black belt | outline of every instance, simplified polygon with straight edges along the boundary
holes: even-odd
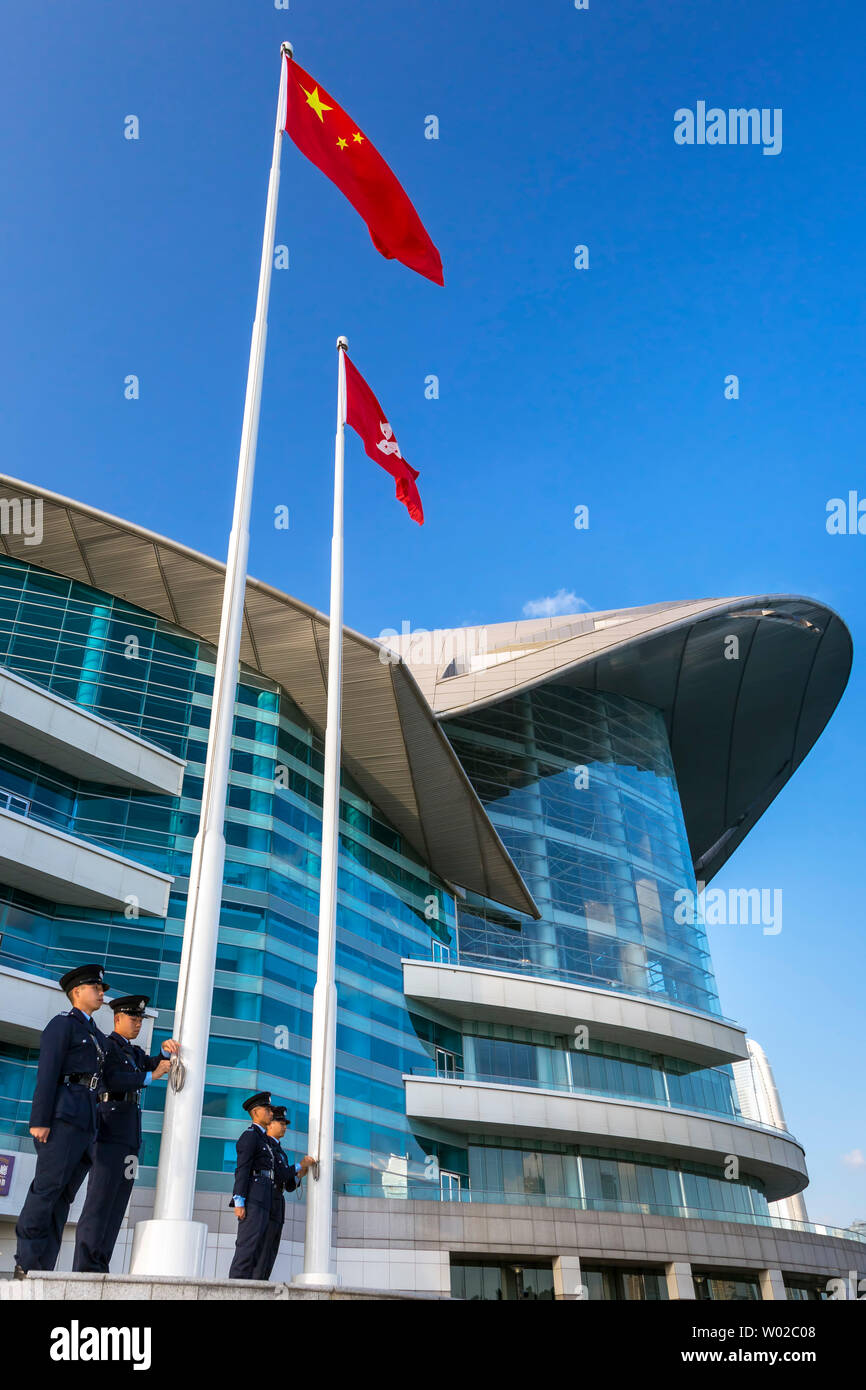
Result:
[[[138,1104],[139,1100],[139,1090],[134,1090],[122,1093],[105,1091],[99,1093],[98,1099],[102,1102],[134,1103]]]
[[[252,1177],[268,1177],[273,1183],[274,1179],[274,1170],[260,1170],[253,1172]]]
[[[78,1084],[84,1086],[90,1091],[95,1091],[101,1079],[100,1074],[79,1073],[81,1074],[68,1074],[63,1077],[64,1084]]]

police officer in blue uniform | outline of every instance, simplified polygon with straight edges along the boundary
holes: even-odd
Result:
[[[272,1106],[272,1120],[266,1127],[268,1139],[274,1151],[274,1179],[270,1217],[267,1234],[252,1277],[261,1280],[269,1280],[277,1257],[285,1218],[285,1204],[284,1193],[296,1190],[305,1174],[314,1162],[310,1156],[306,1156],[300,1165],[291,1162],[280,1142],[284,1136],[289,1123],[285,1106]]]
[[[90,964],[69,971],[58,981],[70,1000],[71,1010],[50,1020],[42,1034],[35,1091],[30,1116],[30,1129],[37,1155],[36,1171],[16,1225],[17,1244],[15,1278],[23,1278],[29,1270],[52,1270],[56,1262],[69,1209],[91,1165],[90,1149],[97,1130],[97,1093],[100,1086],[107,1041],[91,1017],[101,1007],[106,986],[102,965]]]
[[[233,1184],[233,1195],[229,1205],[234,1207],[238,1222],[235,1253],[229,1271],[229,1278],[252,1279],[268,1232],[275,1173],[274,1153],[265,1129],[273,1117],[270,1092],[260,1092],[243,1101],[243,1106],[252,1121],[236,1142],[237,1161]]]
[[[76,1233],[76,1269],[107,1273],[137,1173],[137,1161],[142,1139],[141,1090],[169,1073],[172,1057],[179,1054],[179,1045],[173,1038],[163,1044],[159,1053],[149,1056],[134,1043],[141,1030],[149,996],[122,996],[110,1002],[114,1016],[114,1029],[107,1039],[102,1086],[98,1094],[98,1127],[85,1201]]]

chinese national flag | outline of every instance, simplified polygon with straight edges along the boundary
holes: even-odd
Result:
[[[441,258],[405,191],[378,151],[330,94],[310,77],[292,58],[288,56],[286,131],[303,154],[335,183],[366,223],[375,246],[385,258],[396,259],[439,285],[444,284]]]
[[[396,496],[407,508],[411,517],[421,525],[424,520],[423,509],[415,481],[419,475],[402,456],[390,424],[372,390],[345,353],[347,423],[361,436],[367,455],[392,475],[396,483]]]

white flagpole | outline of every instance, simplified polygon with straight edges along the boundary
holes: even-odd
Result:
[[[256,312],[253,326],[233,518],[228,552],[199,829],[193,847],[176,1007],[175,1036],[179,1039],[181,1067],[173,1071],[166,1098],[153,1219],[136,1225],[131,1266],[132,1273],[192,1276],[202,1275],[208,1226],[192,1220],[225,859],[224,824],[248,562],[249,528],[264,364],[287,85],[286,53],[291,56],[291,44],[281,45],[281,74],[272,163],[270,172]]]
[[[341,740],[343,567],[343,489],[346,406],[345,337],[338,338],[338,396],[335,453],[334,492],[329,625],[329,644],[317,970],[313,1001],[309,1114],[309,1152],[317,1162],[307,1189],[304,1270],[293,1282],[305,1285],[338,1283],[335,1265],[331,1257],[331,1236],[333,1201],[336,1026],[337,1000],[335,977],[335,958]]]

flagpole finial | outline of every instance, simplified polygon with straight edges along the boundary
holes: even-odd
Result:
[[[293,45],[288,41],[284,41],[281,45],[281,56],[288,56],[289,58],[293,58]]]
[[[341,335],[337,340],[337,350],[348,351],[348,341],[346,337]]]

